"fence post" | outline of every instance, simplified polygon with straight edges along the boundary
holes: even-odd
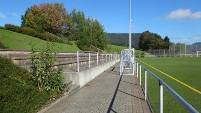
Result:
[[[137,67],[136,71],[137,77],[138,79],[138,63],[136,63]]]
[[[162,57],[166,57],[165,52],[165,48],[164,50],[164,56]]]
[[[79,72],[79,51],[77,51],[77,72]]]
[[[160,79],[159,81],[159,93],[160,91],[159,96],[159,103],[160,103],[159,107],[160,113],[163,113],[163,87],[160,82]]]
[[[90,62],[91,64],[90,57],[90,51],[89,54],[89,69],[90,67]]]
[[[137,64],[138,62],[136,60],[135,67],[135,74],[137,74]]]
[[[102,64],[103,62],[103,54],[101,54],[102,56]]]
[[[107,61],[107,53],[106,55],[106,63]]]
[[[145,101],[147,101],[147,70],[145,68]]]
[[[141,64],[140,67],[140,79],[139,77],[140,81],[140,87],[141,85]]]
[[[98,59],[99,61],[98,56],[98,52],[97,55],[97,66],[98,64]]]
[[[112,55],[110,53],[110,61],[112,61]]]

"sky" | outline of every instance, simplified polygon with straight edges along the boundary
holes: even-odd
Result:
[[[163,38],[167,35],[169,37],[171,42],[178,43],[192,44],[196,42],[201,42],[201,0],[132,0],[132,5],[131,3],[132,9],[132,33],[142,33],[145,31],[149,31],[153,33],[157,33],[159,35]],[[91,17],[89,18],[97,19],[104,27],[105,32],[112,33],[129,33],[129,6],[130,0],[1,0],[0,5],[0,26],[4,26],[6,24],[12,24],[20,26],[21,24],[21,15],[24,15],[26,10],[35,4],[38,5],[42,3],[53,3],[57,2],[59,3],[63,3],[68,13],[72,11],[73,7],[77,10],[83,11],[86,17]]]

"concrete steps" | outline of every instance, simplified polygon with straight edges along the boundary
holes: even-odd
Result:
[[[70,95],[76,92],[80,87],[79,85],[73,84],[72,85],[72,81],[68,80],[64,85],[63,94],[66,95]]]

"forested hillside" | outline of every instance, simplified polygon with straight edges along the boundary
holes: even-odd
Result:
[[[107,38],[109,43],[115,45],[123,46],[127,46],[128,48],[129,44],[129,33],[107,33]],[[139,49],[139,40],[142,33],[132,33],[131,36],[131,42],[132,48]]]
[[[193,52],[201,51],[201,42],[196,42],[198,43],[195,43],[191,45],[186,45],[186,49]]]

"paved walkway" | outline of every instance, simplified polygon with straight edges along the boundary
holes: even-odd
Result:
[[[74,94],[69,96],[70,97],[64,97],[59,101],[44,112],[47,113],[150,113],[150,110],[148,106],[147,102],[145,102],[142,90],[136,77],[134,76],[119,76],[119,63],[118,63],[112,67],[101,74],[93,80],[84,86],[75,93]]]

